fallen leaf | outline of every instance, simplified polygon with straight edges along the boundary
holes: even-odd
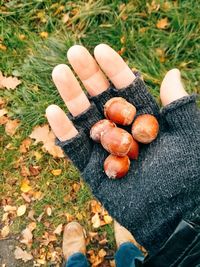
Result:
[[[5,206],[4,207],[4,211],[7,212],[12,212],[17,210],[17,208],[15,206],[7,205]]]
[[[0,125],[3,125],[7,123],[9,119],[7,118],[9,117],[3,116],[1,117],[0,118]]]
[[[33,176],[37,176],[40,172],[40,168],[41,170],[40,166],[32,166],[32,164],[29,168],[30,174]]]
[[[8,113],[8,111],[4,108],[0,110],[0,117],[1,117]]]
[[[21,153],[27,153],[29,150],[29,148],[31,144],[32,140],[29,138],[27,138],[23,140],[21,144],[19,149]]]
[[[149,4],[150,3],[145,4],[147,5],[148,13],[152,14],[150,13],[155,12],[159,10],[160,8],[160,4],[159,4],[154,0]]]
[[[40,36],[43,38],[47,38],[48,36],[48,32],[40,32]]]
[[[0,72],[0,90],[1,88],[12,89],[12,90],[15,89],[20,83],[21,85],[21,81],[15,77],[9,76],[11,77],[4,77],[1,71]]]
[[[38,161],[42,158],[42,156],[38,151],[34,151],[34,153],[33,154],[37,162]]]
[[[52,211],[51,207],[47,207],[46,209],[46,213],[49,217],[50,215],[51,217]]]
[[[100,203],[101,202],[99,202],[95,200],[91,200],[90,204],[91,208],[91,212],[96,213],[101,213],[102,211],[102,207]]]
[[[15,258],[16,259],[20,259],[24,261],[25,262],[26,262],[33,259],[33,256],[25,250],[22,250],[20,247],[16,246],[16,248],[14,252]]]
[[[99,228],[101,224],[100,219],[98,213],[96,213],[92,218],[91,220],[92,222],[93,227],[95,228]]]
[[[166,58],[165,57],[165,51],[164,50],[160,48],[156,48],[156,53],[158,56],[161,63],[165,62]]]
[[[21,187],[20,188],[22,192],[26,193],[30,191],[32,189],[30,185],[29,187],[30,181],[28,179],[24,179],[22,182]]]
[[[25,244],[29,247],[31,247],[32,243],[33,239],[32,241],[33,236],[32,232],[28,227],[26,228],[21,232],[22,238],[20,241],[21,243]]]
[[[19,217],[24,215],[26,211],[26,205],[22,205],[18,207],[17,212],[17,216]]]
[[[52,170],[51,173],[55,176],[59,176],[62,172],[62,170],[60,169],[54,169],[56,170]]]
[[[98,254],[100,258],[104,258],[107,253],[106,252],[104,249],[101,249],[98,253]]]
[[[24,177],[30,176],[30,172],[28,168],[24,165],[19,166],[21,167],[21,169],[20,174]]]
[[[36,225],[37,227],[36,222],[32,222],[30,223],[29,224],[27,228],[31,231],[31,232],[36,229]]]
[[[5,225],[1,230],[1,236],[4,238],[8,236],[10,232],[9,226],[7,225]]]
[[[15,119],[16,120],[8,120],[8,121],[5,126],[5,130],[6,134],[12,137],[16,132],[17,128],[18,128],[20,123],[19,120]]]
[[[59,235],[60,235],[63,229],[63,224],[59,224],[56,228],[53,233]]]
[[[54,157],[56,158],[56,157],[60,158],[64,157],[64,154],[61,148],[55,145],[55,136],[52,131],[49,130],[49,126],[46,124],[44,125],[35,127],[33,131],[30,135],[29,137],[30,137],[33,139],[35,139],[35,144],[36,144],[40,142],[44,143],[42,148]]]
[[[158,29],[165,29],[169,26],[169,22],[167,17],[162,19],[161,19],[157,21],[156,26]]]
[[[29,203],[31,202],[31,200],[28,194],[24,193],[21,194],[21,195],[26,202]]]
[[[5,51],[7,50],[7,47],[5,45],[1,44],[0,45],[0,50]]]
[[[104,215],[104,220],[106,224],[110,224],[112,221],[112,217],[108,215]]]
[[[35,212],[34,210],[30,210],[28,214],[28,218],[32,220],[32,221],[36,221],[35,220],[34,216]]]

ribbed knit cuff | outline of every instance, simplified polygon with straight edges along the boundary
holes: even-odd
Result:
[[[64,141],[56,140],[56,145],[60,146],[64,151],[66,155],[81,172],[83,171],[85,167],[88,163],[90,159],[93,146],[93,143],[91,139],[81,130],[76,136],[68,140]]]
[[[135,106],[137,110],[137,115],[148,113],[148,114],[152,114],[157,117],[159,116],[159,108],[155,100],[148,91],[143,81],[138,77],[136,77],[136,79],[128,86],[124,88],[120,89],[113,89],[115,96],[122,97],[124,98]]]
[[[171,128],[181,131],[187,131],[189,130],[194,131],[195,128],[196,130],[197,124],[196,126],[198,120],[200,120],[199,115],[199,111],[196,105],[197,94],[194,94],[189,96],[185,96],[175,101],[174,101],[161,109],[161,116],[164,117]]]
[[[91,104],[89,108],[87,110],[75,117],[73,117],[70,113],[68,116],[69,118],[73,123],[78,130],[83,129],[87,134],[90,129],[95,123],[103,118],[101,114],[94,103],[92,101]]]

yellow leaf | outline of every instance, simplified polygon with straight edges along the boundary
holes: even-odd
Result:
[[[19,217],[24,215],[26,211],[26,205],[22,205],[18,207],[17,212],[17,216]]]
[[[36,159],[36,161],[39,161],[42,157],[41,153],[40,153],[37,151],[36,150],[33,154]]]
[[[40,32],[40,36],[43,38],[47,38],[48,36],[48,32]]]
[[[32,189],[31,186],[29,186],[30,181],[28,179],[24,179],[22,182],[21,187],[22,188],[20,188],[22,192],[26,193],[30,191]]]
[[[59,176],[61,174],[62,170],[60,169],[54,169],[56,170],[52,170],[51,173],[55,176]]]
[[[104,220],[106,224],[110,224],[112,221],[112,217],[108,215],[104,215]]]
[[[169,26],[169,22],[167,17],[162,19],[161,19],[157,21],[156,27],[159,29],[165,29]]]
[[[5,45],[1,44],[0,45],[0,50],[5,51],[7,50],[7,47]]]
[[[10,232],[9,226],[7,225],[3,227],[1,231],[1,235],[4,239],[7,235],[8,237],[8,235]]]

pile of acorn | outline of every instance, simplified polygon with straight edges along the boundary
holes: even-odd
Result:
[[[157,136],[159,129],[159,125],[157,119],[153,115],[149,114],[138,115],[134,121],[136,114],[136,108],[130,103],[125,99],[120,97],[114,97],[107,101],[104,107],[104,114],[106,118],[99,121],[93,125],[90,131],[90,136],[95,142],[99,142],[110,154],[104,161],[104,170],[107,176],[114,179],[120,178],[126,175],[129,169],[130,165],[130,159],[137,160],[139,153],[139,146],[138,142],[145,144],[152,142]],[[117,127],[118,126],[115,124],[127,126],[132,124],[131,131],[132,135],[124,129]]]

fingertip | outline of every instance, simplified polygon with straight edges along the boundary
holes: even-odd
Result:
[[[165,106],[178,99],[188,95],[188,94],[185,90],[183,84],[181,80],[181,74],[179,69],[175,68],[170,70],[166,73],[166,74],[161,84],[160,91],[160,96],[163,106]]]
[[[68,60],[73,62],[74,60],[74,59],[78,58],[83,55],[88,54],[88,50],[84,47],[80,45],[76,45],[78,44],[74,45],[68,49],[67,54],[67,56]]]
[[[65,77],[66,78],[68,73],[71,73],[71,70],[69,66],[65,64],[60,64],[56,66],[55,66],[52,72],[52,78],[55,84],[56,84],[56,81],[64,78],[62,77]]]
[[[62,141],[68,140],[76,135],[78,132],[72,123],[66,115],[65,113],[59,106],[52,104],[46,108],[46,115],[49,123],[53,131],[59,140]]]

